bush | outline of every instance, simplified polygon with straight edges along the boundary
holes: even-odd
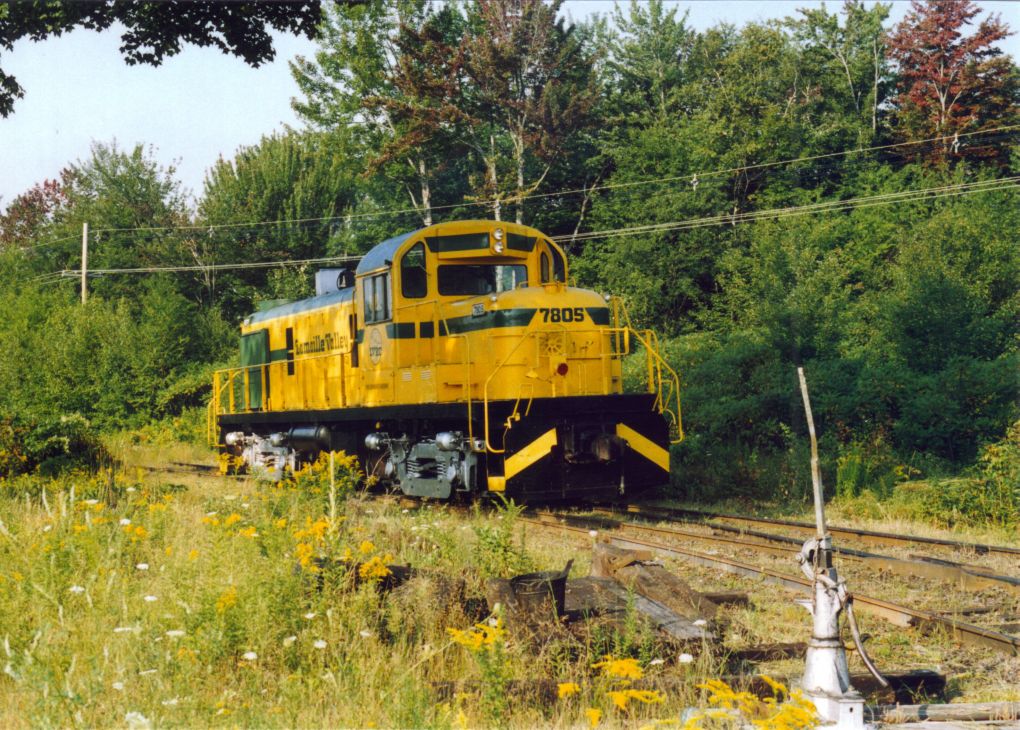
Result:
[[[79,414],[37,421],[28,421],[14,417],[8,417],[0,421],[0,477],[8,478],[21,474],[36,472],[50,477],[73,469],[93,470],[111,461],[110,455],[88,420]]]
[[[1020,421],[1014,423],[1003,440],[986,446],[972,475],[953,479],[933,479],[902,484],[895,490],[893,502],[911,515],[942,525],[951,526],[958,524],[981,525],[992,524],[1008,527],[1020,524]]]

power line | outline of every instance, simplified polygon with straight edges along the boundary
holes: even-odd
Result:
[[[552,239],[559,242],[592,240],[604,238],[684,230],[719,225],[744,223],[824,212],[833,212],[879,205],[913,202],[951,196],[982,192],[991,192],[1020,186],[1020,176],[904,191],[789,207],[732,214],[724,214],[695,219],[595,231],[582,234],[557,236]]]
[[[466,207],[492,207],[497,203],[511,205],[521,201],[603,191],[674,182],[689,182],[695,185],[703,179],[770,168],[802,162],[808,162],[945,141],[953,141],[978,135],[986,135],[1020,129],[1018,124],[959,134],[938,136],[930,138],[800,157],[750,165],[695,172],[678,175],[541,193],[535,193],[519,197],[511,196],[505,199],[490,199],[472,202],[468,201],[429,207],[430,212]],[[345,215],[279,220],[270,220],[244,223],[198,224],[175,226],[152,226],[94,229],[94,233],[176,231],[207,231],[211,233],[216,230],[279,225],[339,222],[401,214],[421,213],[423,209],[413,207],[388,209],[365,213],[354,213]]]
[[[114,269],[90,269],[88,273],[98,275],[154,273],[201,272],[271,268],[322,263],[337,263],[358,261],[361,257],[345,256],[328,257],[262,262],[252,262],[229,264],[218,264],[157,267],[141,267]],[[65,270],[44,276],[54,276],[67,277],[80,276],[81,270]]]
[[[724,214],[695,219],[596,231],[574,236],[568,235],[553,237],[555,241],[593,240],[603,238],[677,231],[719,225],[744,223],[816,213],[837,212],[853,209],[919,201],[984,192],[1020,188],[1020,176],[1004,178],[909,190],[782,208],[777,208],[734,214]],[[117,269],[94,269],[89,271],[97,275],[153,273],[197,272],[258,269],[321,263],[353,262],[361,259],[354,255],[293,260],[162,267],[140,267]],[[40,276],[35,280],[44,280],[51,277],[71,277],[80,275],[80,270],[64,270]]]

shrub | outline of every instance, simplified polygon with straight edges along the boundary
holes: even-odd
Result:
[[[0,477],[8,478],[20,474],[35,472],[51,476],[74,469],[93,470],[110,461],[111,457],[90,422],[78,413],[56,418],[48,418],[35,421],[9,417],[0,421]]]

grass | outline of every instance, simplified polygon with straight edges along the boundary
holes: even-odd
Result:
[[[328,483],[321,470],[302,474],[296,486],[273,486],[246,480],[146,472],[138,464],[211,459],[197,448],[169,443],[141,446],[116,445],[129,467],[118,473],[0,482],[0,726],[361,727],[588,727],[598,710],[600,727],[629,727],[656,720],[678,721],[686,707],[706,705],[712,691],[696,686],[725,672],[722,661],[706,654],[685,665],[634,621],[618,629],[597,627],[586,633],[553,632],[538,644],[509,630],[490,642],[458,641],[488,617],[459,598],[481,600],[486,577],[523,570],[559,568],[575,556],[574,575],[587,575],[589,547],[515,522],[512,507],[497,515],[454,512],[441,505],[409,509],[394,502],[362,501],[345,479],[354,465],[342,463],[339,495],[331,512]],[[760,598],[756,587],[754,607],[729,610],[728,646],[802,639],[807,614],[776,593]],[[319,557],[354,564],[393,562],[448,576],[443,580],[423,576],[388,594],[377,590],[371,575],[355,579],[356,568],[318,569]],[[607,653],[635,660],[646,680],[680,680],[679,688],[662,697],[627,693],[636,689],[597,665]],[[547,705],[511,695],[513,681],[539,679],[578,686]],[[749,589],[745,582],[703,575],[695,584],[708,590]],[[444,695],[433,690],[434,684],[453,681],[466,690]],[[773,668],[788,675],[796,672],[777,663]]]

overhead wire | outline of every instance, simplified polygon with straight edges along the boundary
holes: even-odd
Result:
[[[698,180],[804,162],[809,162],[944,141],[954,141],[979,135],[988,135],[1020,129],[1020,124],[1016,124],[964,133],[840,151],[747,165],[632,181],[516,196],[500,199],[488,199],[480,201],[467,201],[428,207],[431,212],[466,207],[492,207],[497,204],[513,205],[521,201],[629,188],[646,185]],[[422,207],[406,207],[379,210],[365,213],[352,213],[343,215],[249,222],[243,223],[193,224],[178,226],[148,226],[117,228],[96,228],[93,233],[181,231],[209,231],[279,225],[339,222],[401,214],[422,213]]]
[[[579,242],[614,237],[685,230],[718,225],[737,224],[823,212],[836,212],[852,209],[921,201],[967,194],[1020,188],[1020,175],[1004,178],[909,190],[787,207],[730,214],[723,214],[700,218],[588,232],[575,235],[567,234],[552,238],[558,242]]]
[[[567,235],[552,237],[556,241],[586,241],[606,238],[687,230],[718,225],[737,224],[816,213],[837,212],[853,209],[930,200],[946,197],[1020,188],[1020,175],[1003,178],[891,192],[832,201],[825,201],[803,205],[730,214],[589,232],[575,236]],[[260,269],[312,264],[352,262],[361,259],[356,256],[325,257],[261,262],[155,267],[139,267],[116,269],[90,269],[90,273],[97,275],[221,271]],[[43,283],[51,283],[45,279],[80,276],[80,269],[53,272],[35,278]]]
[[[88,273],[98,275],[152,273],[199,272],[272,268],[323,263],[338,263],[358,261],[361,257],[351,256],[326,257],[260,262],[248,262],[229,264],[203,264],[179,266],[154,267],[138,267],[115,269],[89,269]],[[54,274],[62,277],[73,276],[80,276],[81,269],[74,270],[66,269]]]

